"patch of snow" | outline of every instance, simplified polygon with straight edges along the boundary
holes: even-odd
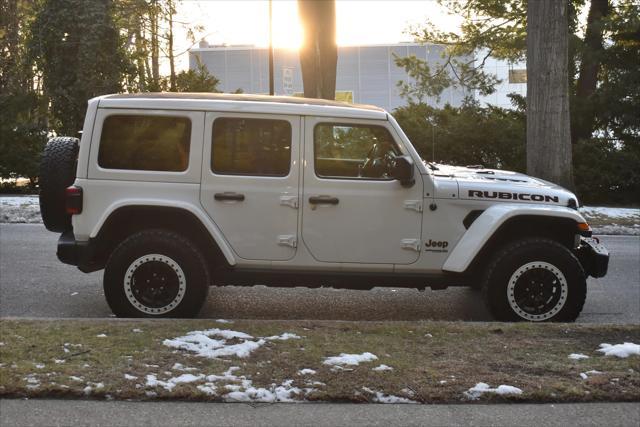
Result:
[[[419,402],[405,398],[393,395],[388,395],[378,391],[375,391],[367,387],[361,387],[365,392],[375,395],[372,399],[374,402],[381,403],[398,404],[396,403],[411,404],[415,404]]]
[[[393,370],[393,368],[387,365],[383,364],[380,365],[372,369],[374,371],[388,371]]]
[[[602,352],[606,356],[613,356],[621,358],[626,358],[632,355],[640,355],[640,345],[628,342],[624,342],[626,343],[613,345],[605,343],[600,344],[600,348],[595,351]]]
[[[175,386],[179,384],[189,383],[202,380],[206,376],[202,375],[195,376],[191,374],[183,374],[177,377],[170,378],[166,381],[158,380],[156,375],[150,374],[146,376],[146,387],[155,387],[160,386],[164,388],[168,391],[172,391]]]
[[[291,333],[283,333],[282,335],[276,336],[265,337],[264,339],[269,340],[280,340],[282,341],[292,339],[301,339],[301,337],[295,334]]]
[[[164,346],[190,351],[201,357],[212,358],[216,358],[230,356],[235,356],[241,358],[247,357],[252,352],[267,342],[263,339],[259,339],[253,342],[253,337],[245,333],[228,330],[213,329],[189,332],[187,335],[173,339],[168,339],[163,341]],[[240,339],[244,341],[236,344],[228,344],[226,340]],[[212,336],[222,338],[221,340],[209,338]]]
[[[0,197],[0,223],[42,223],[42,219],[40,213],[38,196],[13,196],[11,197]]]
[[[280,385],[272,384],[271,389],[259,388],[251,386],[247,387],[244,391],[233,391],[223,396],[225,401],[232,402],[293,402],[295,401],[294,397],[302,393],[300,388],[291,386],[292,382],[291,380],[287,380]]]
[[[640,223],[640,209],[634,208],[623,208],[601,207],[585,206],[578,209],[588,220],[590,217],[604,216],[615,219],[637,219]]]
[[[78,292],[75,292],[71,293],[71,297],[72,296],[78,295]]]
[[[4,346],[6,344],[4,342],[0,342],[0,346]]]
[[[130,380],[135,380],[139,377],[131,375],[125,373],[124,376],[125,379]]]
[[[367,352],[360,354],[350,354],[342,353],[338,356],[326,357],[322,364],[329,365],[359,365],[360,363],[373,361],[378,359],[377,355]]]
[[[66,360],[62,359],[54,359],[54,362],[57,364],[62,364],[66,363]]]
[[[171,369],[173,370],[186,371],[194,371],[198,368],[186,367],[180,363],[175,363],[172,367]]]
[[[482,382],[477,384],[464,393],[464,396],[471,400],[478,400],[483,394],[488,393],[493,393],[501,395],[518,395],[522,394],[522,390],[516,387],[508,385],[501,385],[496,388],[492,388],[487,384]]]
[[[591,375],[596,375],[603,374],[603,372],[595,370],[590,370],[586,372],[586,374]]]
[[[107,335],[103,333],[101,334],[96,335],[96,337],[101,337],[99,338],[107,337]]]
[[[306,368],[303,369],[298,371],[298,375],[311,375],[316,374],[316,371],[312,369]]]
[[[132,328],[132,332],[137,333],[142,333],[143,331],[143,330],[138,328],[134,328],[133,330]]]
[[[225,324],[229,324],[233,323],[233,321],[225,319],[217,319],[216,322],[218,323]]]
[[[35,368],[40,369],[46,368],[45,367],[45,365],[43,364],[34,364]]]
[[[584,380],[586,380],[588,377],[586,373],[580,373],[580,377]]]
[[[81,382],[84,380],[80,377],[74,376],[69,376],[69,379],[73,380],[71,381]]]
[[[157,395],[157,393],[152,391],[146,391],[145,394],[147,397],[156,397]]]
[[[430,333],[426,333],[428,334],[425,334],[425,337],[431,338],[434,336]]]
[[[211,385],[199,385],[198,384],[197,389],[208,395],[215,395],[217,387],[215,385],[209,384]]]
[[[573,353],[569,355],[568,358],[574,360],[588,359],[590,357],[588,356],[583,354],[577,353]]]

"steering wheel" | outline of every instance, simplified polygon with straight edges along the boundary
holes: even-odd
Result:
[[[374,143],[368,153],[367,156],[363,162],[358,168],[358,177],[375,178],[380,178],[385,176],[388,172],[394,161],[394,157],[390,151],[382,153],[383,147],[376,143]]]

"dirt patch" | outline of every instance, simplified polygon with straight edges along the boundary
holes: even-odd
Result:
[[[640,342],[640,325],[518,324],[431,322],[238,321],[225,324],[210,320],[128,321],[100,320],[72,320],[34,321],[0,320],[0,397],[87,397],[91,398],[284,401],[417,402],[466,402],[471,398],[465,392],[479,383],[487,383],[492,390],[503,384],[521,389],[522,394],[489,392],[480,395],[477,401],[532,401],[537,402],[632,401],[640,399],[640,355],[624,359],[604,356],[596,350],[600,343]],[[376,356],[358,364],[325,364],[326,357],[361,355],[368,352]],[[227,354],[216,359],[195,355],[208,345],[222,346]],[[208,333],[212,328],[246,333],[249,338],[221,332]],[[580,353],[590,357],[580,360],[569,359],[570,353]],[[238,357],[234,350],[249,350],[245,357]],[[167,345],[166,339],[174,340],[174,346]]]

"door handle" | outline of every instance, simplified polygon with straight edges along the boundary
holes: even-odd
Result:
[[[213,198],[217,201],[244,201],[245,197],[244,194],[241,194],[233,192],[225,192],[221,193],[215,193]]]
[[[339,203],[339,199],[335,197],[323,195],[319,196],[311,196],[309,199],[309,203],[316,205],[317,204],[325,204],[336,205]]]

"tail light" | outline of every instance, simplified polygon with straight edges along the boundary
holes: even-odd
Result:
[[[81,187],[75,186],[71,186],[65,189],[65,205],[67,214],[76,215],[82,213],[83,201],[83,192]]]

